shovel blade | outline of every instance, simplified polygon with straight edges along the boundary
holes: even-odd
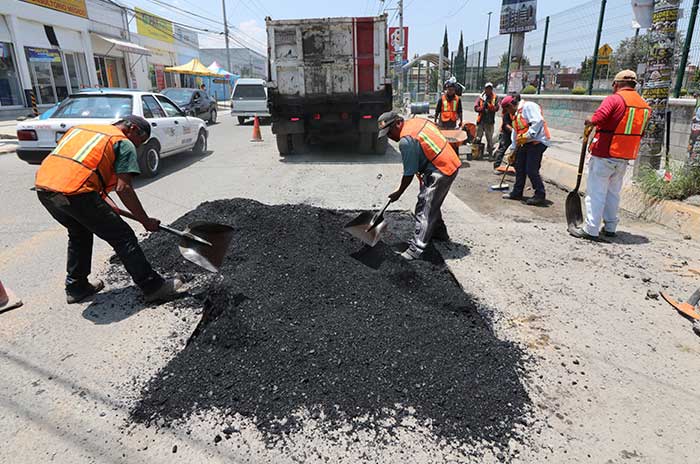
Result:
[[[370,212],[364,212],[346,224],[345,223],[344,230],[370,247],[374,247],[380,240],[381,236],[387,225],[383,218],[377,218],[377,222],[373,227],[374,214]]]
[[[689,318],[696,320],[700,320],[700,313],[696,310],[694,306],[689,303],[685,302],[680,302],[674,299],[665,293],[660,291],[662,298],[672,306],[679,312],[683,315]]]
[[[223,224],[200,222],[196,222],[189,225],[185,231],[210,243],[211,247],[199,241],[185,237],[180,238],[178,245],[179,250],[182,256],[189,261],[211,272],[218,272],[228,251],[228,248],[233,238],[234,231],[232,227]]]
[[[567,225],[569,230],[575,229],[583,224],[583,217],[581,203],[581,199],[577,191],[573,191],[568,194],[565,203],[565,212],[567,221]]]

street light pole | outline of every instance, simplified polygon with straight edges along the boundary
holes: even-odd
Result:
[[[488,14],[488,24],[486,37],[484,45],[483,67],[482,74],[482,82],[484,85],[486,81],[485,78],[485,73],[487,65],[488,47],[488,43],[490,34],[491,18],[492,14],[491,10]]]
[[[397,88],[399,97],[400,104],[403,104],[402,86],[403,82],[403,70],[402,65],[405,42],[403,23],[403,0],[399,0],[398,3],[399,27],[400,47],[398,51],[397,57],[398,65],[398,84]]]
[[[226,7],[226,0],[222,0],[223,17],[224,27],[225,42],[226,50],[227,64],[228,68],[227,69],[228,72],[232,72],[230,52],[229,41],[229,31],[227,22]]]

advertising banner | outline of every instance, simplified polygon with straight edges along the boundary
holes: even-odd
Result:
[[[22,0],[28,3],[51,9],[76,16],[88,18],[87,10],[85,0]]]
[[[137,32],[141,35],[168,43],[174,43],[173,23],[165,19],[151,14],[139,8],[135,8],[137,25]]]
[[[537,4],[536,0],[503,0],[500,18],[500,34],[511,34],[515,33],[528,32],[536,29],[536,10]]]
[[[397,27],[389,27],[389,58],[392,63],[396,61],[396,55],[399,51],[400,45],[400,29]],[[408,27],[404,27],[404,47],[402,55],[402,62],[408,59]]]
[[[54,49],[36,48],[30,47],[26,47],[27,57],[30,62],[54,62],[61,63],[61,56],[59,51]]]

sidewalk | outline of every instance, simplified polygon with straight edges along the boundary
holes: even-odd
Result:
[[[8,153],[15,153],[17,146],[16,131],[16,127],[17,121],[13,119],[11,120],[0,121],[0,155]]]

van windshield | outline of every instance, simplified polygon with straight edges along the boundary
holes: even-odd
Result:
[[[263,85],[257,84],[244,84],[240,85],[237,85],[234,90],[233,99],[238,100],[266,100],[266,96],[265,91]]]

